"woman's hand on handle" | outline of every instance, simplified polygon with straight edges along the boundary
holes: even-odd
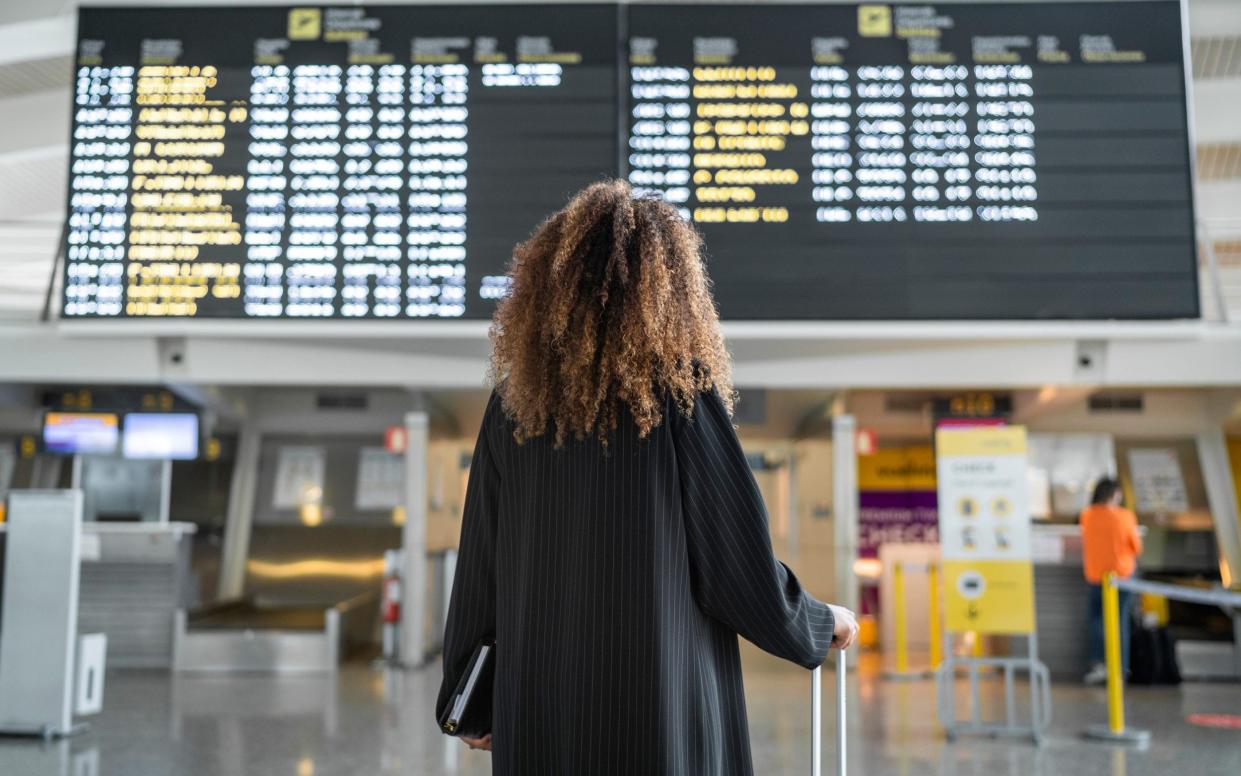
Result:
[[[488,734],[481,738],[471,738],[463,736],[460,739],[472,749],[491,751],[492,747],[492,735]]]
[[[856,617],[853,611],[843,607],[829,604],[834,618],[834,625],[832,646],[843,650],[851,646],[856,639],[858,632],[858,625]]]

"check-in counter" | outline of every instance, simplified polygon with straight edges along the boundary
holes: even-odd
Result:
[[[81,569],[79,600],[79,633],[106,633],[108,640],[108,667],[165,668],[171,667],[175,614],[178,609],[187,605],[192,594],[190,571],[191,538],[197,527],[189,523],[109,523],[90,522],[82,524]],[[0,542],[5,527],[0,522]]]
[[[1070,524],[1035,524],[1032,529],[1031,553],[1034,564],[1036,609],[1040,657],[1056,680],[1077,680],[1085,673],[1089,661],[1088,598],[1089,586],[1083,578],[1082,547],[1079,526]],[[1216,584],[1218,578],[1211,575],[1218,555],[1211,531],[1189,531],[1160,526],[1139,526],[1145,548],[1138,561],[1138,574],[1144,578],[1190,584],[1207,580],[1206,584]],[[1226,661],[1230,652],[1227,648],[1230,624],[1225,616],[1208,607],[1172,603],[1172,622],[1178,637],[1178,656],[1189,645],[1220,643]],[[1225,632],[1211,635],[1213,628]],[[1014,640],[1014,648],[1023,647]]]
[[[1031,552],[1034,565],[1035,598],[1039,656],[1056,681],[1079,680],[1088,668],[1089,635],[1087,606],[1089,587],[1083,576],[1081,531],[1077,525],[1053,524],[1036,524],[1032,527]]]

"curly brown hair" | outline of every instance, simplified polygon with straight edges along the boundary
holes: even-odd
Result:
[[[671,205],[654,198],[634,197],[628,183],[609,179],[584,188],[513,251],[510,292],[497,308],[491,328],[491,377],[519,443],[553,430],[557,447],[570,435],[580,440],[594,434],[605,444],[625,404],[644,437],[662,422],[665,397],[670,397],[688,417],[698,392],[716,389],[731,412],[733,396],[730,358],[723,339],[702,258],[700,236]]]

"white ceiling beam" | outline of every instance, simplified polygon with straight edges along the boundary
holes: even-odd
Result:
[[[1200,182],[1197,186],[1196,210],[1198,219],[1206,225],[1213,240],[1241,238],[1241,179],[1231,180]]]
[[[1077,366],[1077,336],[981,341],[963,333],[958,340],[921,341],[910,337],[881,343],[773,340],[766,344],[734,342],[736,384],[748,387],[826,389],[885,388],[1035,388],[1047,385],[1151,386],[1188,387],[1241,385],[1241,333],[1234,328],[1228,337],[1186,333],[1184,337],[1161,339],[1109,339],[1101,371],[1083,375]],[[187,337],[176,349],[182,358],[174,362],[155,337],[128,335],[85,337],[66,336],[56,326],[0,326],[0,382],[144,382],[228,385],[381,386],[455,389],[484,387],[487,362],[484,342],[458,342],[457,355],[444,353],[441,342],[421,342],[409,334],[416,324],[408,324],[402,348],[389,347],[394,343],[362,339],[330,340],[235,339],[203,335]]]
[[[76,29],[76,18],[73,14],[0,25],[0,66],[26,61],[73,55],[74,50]]]
[[[1224,143],[1241,141],[1241,78],[1199,80],[1194,82],[1195,143]]]
[[[1157,321],[1045,321],[725,321],[722,328],[731,345],[746,350],[754,348],[753,355],[777,358],[806,352],[806,347],[825,351],[851,347],[868,352],[913,342],[951,345],[963,342],[1077,340],[1082,339],[1128,339],[1176,341],[1219,338],[1241,341],[1241,328],[1221,327],[1195,320]],[[205,339],[214,338],[321,342],[329,339],[368,344],[387,340],[396,353],[419,347],[440,349],[446,355],[489,353],[487,337],[490,321],[412,321],[175,319],[151,320],[63,320],[56,325],[58,335],[79,338],[108,337],[180,336]]]
[[[1216,37],[1241,34],[1241,14],[1238,10],[1237,0],[1189,0],[1189,24],[1190,34],[1195,37]]]
[[[56,147],[68,149],[72,111],[72,96],[67,85],[66,88],[20,95],[0,100],[0,115],[7,118],[0,123],[0,149],[5,152],[26,151]],[[21,120],[8,120],[10,117],[21,117]]]

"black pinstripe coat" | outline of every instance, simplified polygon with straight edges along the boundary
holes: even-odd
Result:
[[[804,592],[795,576],[773,557],[764,505],[722,401],[713,393],[700,395],[690,420],[668,403],[663,424],[641,440],[631,418],[624,414],[605,451],[596,439],[569,443],[555,450],[548,435],[517,445],[495,395],[490,401],[475,450],[468,484],[459,556],[445,638],[444,677],[437,705],[437,719],[479,640],[495,638],[497,659],[493,703],[493,773],[505,776],[715,776],[753,773],[736,634],[776,655],[810,668],[825,660],[834,626],[830,609]]]

